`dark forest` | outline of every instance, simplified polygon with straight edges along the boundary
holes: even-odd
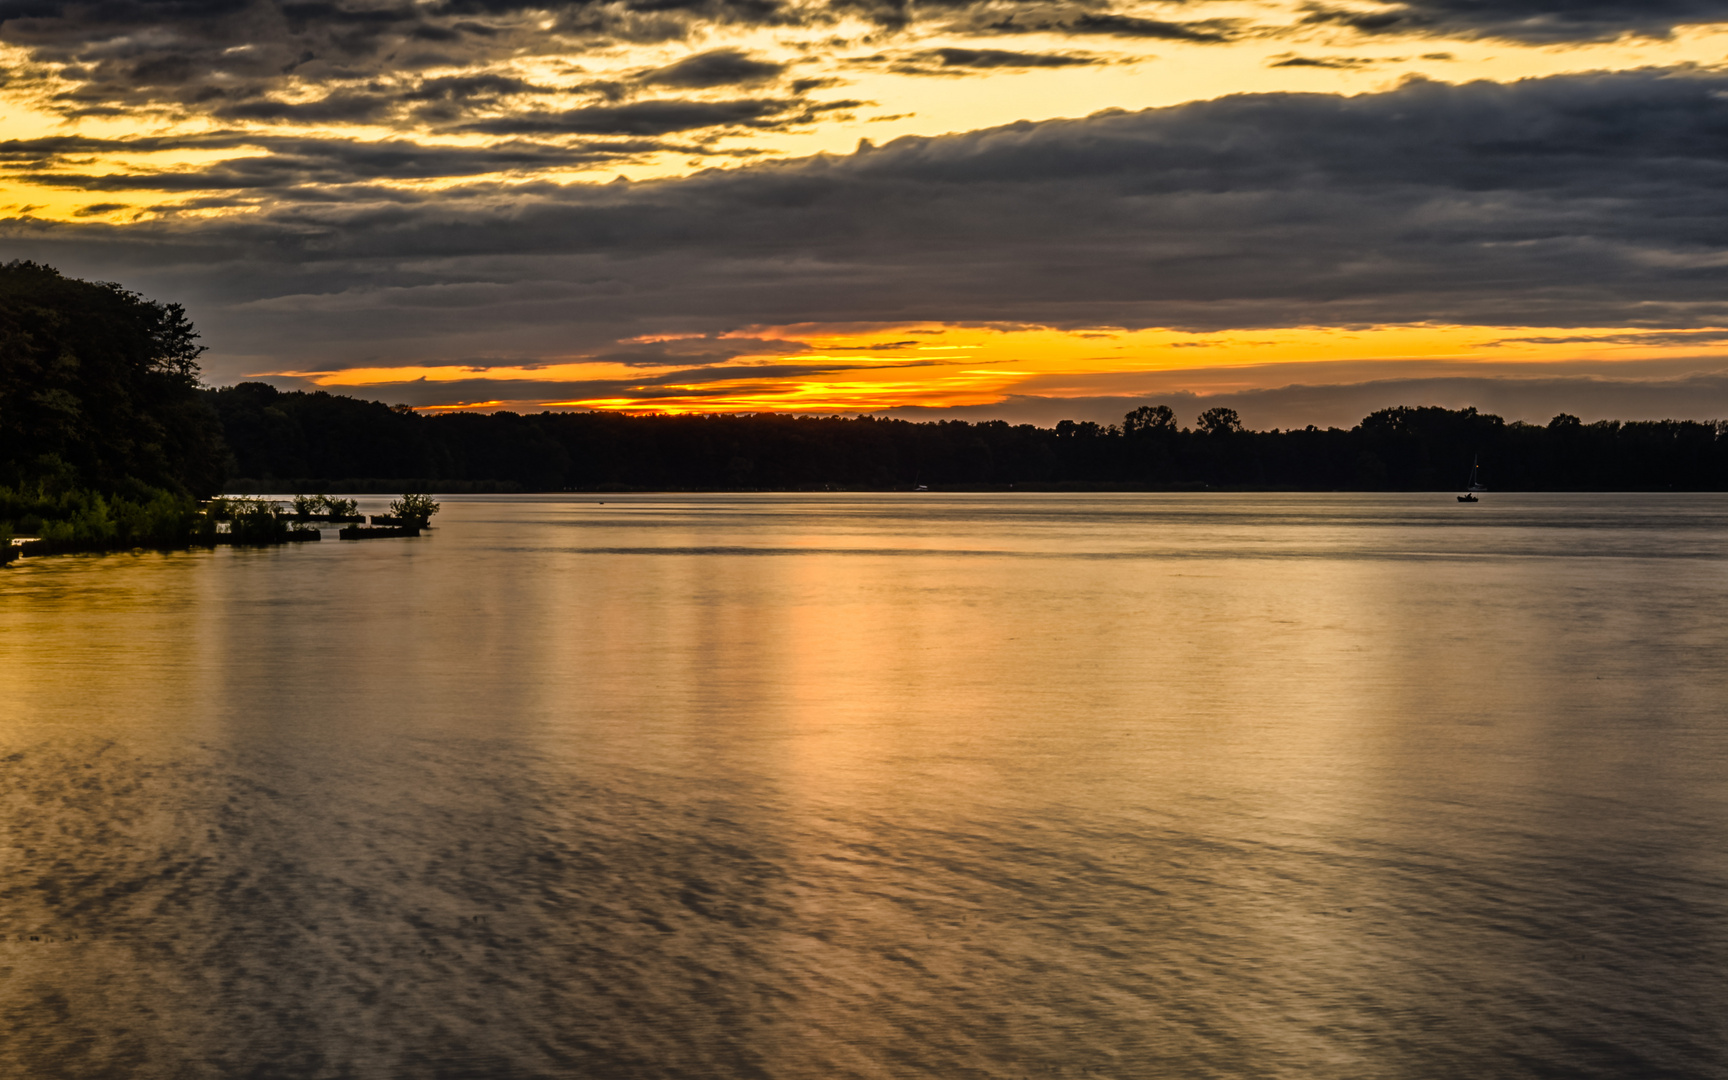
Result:
[[[1401,406],[1374,412],[1353,428],[1249,431],[1228,408],[1208,410],[1187,427],[1164,405],[1143,405],[1115,425],[1065,421],[1050,429],[992,421],[912,422],[882,419],[772,415],[630,416],[606,413],[456,413],[428,415],[324,392],[282,392],[258,382],[205,392],[218,415],[233,455],[231,490],[392,490],[415,485],[454,491],[911,489],[1031,489],[1446,490],[1462,486],[1478,457],[1484,483],[1493,490],[1728,490],[1728,425],[1683,421],[1585,423],[1564,414],[1541,426],[1468,410]]]

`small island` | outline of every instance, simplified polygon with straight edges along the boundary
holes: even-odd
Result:
[[[372,515],[372,527],[352,526],[340,530],[339,537],[343,540],[356,540],[419,536],[422,530],[429,527],[430,518],[439,511],[439,504],[426,494],[407,494],[389,504],[390,515]]]

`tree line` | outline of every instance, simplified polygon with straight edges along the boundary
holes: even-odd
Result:
[[[1510,421],[1474,410],[1403,406],[1376,411],[1351,428],[1251,431],[1230,408],[1210,408],[1187,424],[1165,405],[1145,404],[1111,425],[1066,420],[1047,428],[1022,424],[781,415],[632,416],[602,412],[431,413],[318,391],[281,391],[258,381],[213,390],[200,384],[198,334],[181,306],[147,299],[113,283],[77,281],[38,263],[0,265],[0,530],[55,537],[70,544],[174,543],[198,523],[199,501],[223,491],[580,490],[771,490],[931,488],[1389,490],[1445,490],[1462,486],[1475,459],[1493,490],[1728,490],[1728,425],[1687,421],[1585,423],[1563,414],[1542,425]]]
[[[1728,490],[1728,425],[1692,421],[1584,422],[1563,413],[1544,425],[1510,421],[1472,409],[1402,406],[1375,411],[1352,428],[1247,431],[1233,409],[1209,408],[1187,427],[1168,406],[1147,404],[1127,414],[1121,424],[1063,421],[1049,428],[995,421],[910,421],[864,417],[818,417],[775,414],[644,416],[589,412],[428,414],[319,391],[280,391],[266,384],[251,382],[206,392],[231,448],[233,475],[261,490],[327,486],[344,481],[375,481],[382,490],[408,482],[459,490],[771,490],[931,488],[1229,489],[1421,491],[1459,488],[1478,458],[1486,485],[1495,490]]]

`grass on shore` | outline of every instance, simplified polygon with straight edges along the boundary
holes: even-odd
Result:
[[[157,489],[144,489],[136,499],[73,488],[55,491],[0,487],[0,526],[10,534],[33,536],[55,547],[92,547],[181,546],[193,542],[197,534],[213,527],[192,498]]]
[[[34,537],[36,553],[115,551],[142,547],[168,549],[216,542],[219,521],[230,523],[224,542],[247,544],[281,543],[290,531],[290,523],[279,504],[257,498],[219,498],[202,505],[193,498],[158,489],[144,489],[133,498],[73,488],[59,490],[0,487],[0,550],[8,550],[17,536]]]

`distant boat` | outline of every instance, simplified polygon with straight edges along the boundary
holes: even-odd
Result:
[[[1479,476],[1479,458],[1473,456],[1473,463],[1465,493],[1458,496],[1458,501],[1462,503],[1474,503],[1479,501],[1474,493],[1487,491],[1485,486],[1481,484]]]

